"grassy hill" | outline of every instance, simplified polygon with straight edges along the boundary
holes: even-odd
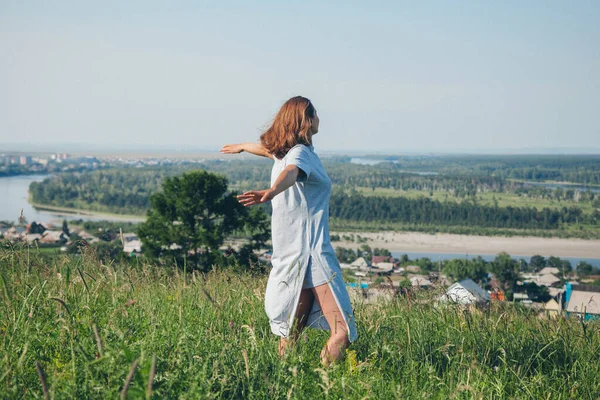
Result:
[[[263,307],[265,277],[231,271],[217,271],[203,276],[140,262],[103,264],[89,252],[80,257],[49,256],[28,249],[2,248],[0,255],[0,355],[0,398],[43,397],[44,384],[51,398],[118,398],[126,385],[128,398],[281,398],[298,399],[348,398],[353,399],[428,398],[493,398],[588,399],[600,397],[600,322],[583,323],[574,319],[547,320],[511,304],[492,304],[489,309],[467,311],[455,307],[435,308],[425,292],[379,304],[355,304],[360,338],[350,347],[345,362],[323,370],[319,363],[319,351],[327,336],[324,332],[307,330],[294,350],[281,361],[277,354],[277,338],[270,333]]]

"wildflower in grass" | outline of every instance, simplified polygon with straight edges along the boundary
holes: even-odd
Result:
[[[351,373],[355,371],[358,365],[356,350],[352,350],[346,349],[346,360],[347,370]]]

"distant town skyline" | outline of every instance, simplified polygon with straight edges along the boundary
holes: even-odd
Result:
[[[57,3],[4,1],[0,6],[0,52],[0,152],[36,148],[48,151],[101,150],[216,151],[224,142],[255,141],[286,98],[300,93],[312,99],[322,119],[321,131],[315,138],[315,147],[323,151],[394,154],[411,153],[600,153],[600,29],[600,2],[584,1],[570,4],[554,1],[476,3],[340,2],[306,1],[292,4],[268,1],[215,3],[191,2],[104,2],[99,4],[62,1]]]
[[[209,147],[205,148],[192,146],[178,145],[158,145],[151,147],[130,144],[120,146],[100,145],[80,143],[56,143],[52,144],[20,143],[0,143],[0,148],[3,154],[71,152],[80,156],[102,154],[128,154],[137,153],[150,155],[171,154],[209,154],[213,153],[222,158],[228,158],[232,156],[222,155],[219,151],[220,147]],[[340,155],[358,156],[363,155],[433,155],[456,154],[509,155],[529,155],[533,154],[546,155],[600,155],[600,148],[586,147],[540,148],[504,148],[482,149],[449,149],[445,151],[435,151],[428,149],[417,149],[396,151],[388,149],[349,149],[317,147],[314,149],[320,153]]]

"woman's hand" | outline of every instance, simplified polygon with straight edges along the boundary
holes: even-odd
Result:
[[[227,144],[229,145],[225,145],[221,148],[220,152],[224,154],[236,154],[240,153],[244,151],[244,147],[243,144]]]
[[[276,193],[271,189],[265,189],[267,190],[249,191],[237,196],[239,202],[246,207],[267,202],[273,199]]]
[[[245,206],[249,206],[264,203],[272,200],[275,196],[291,187],[296,182],[300,169],[294,165],[288,165],[280,174],[272,187],[265,190],[249,191],[237,196],[239,202]]]
[[[246,143],[224,145],[221,149],[220,152],[224,154],[237,154],[245,151],[245,152],[259,156],[266,157],[272,159],[274,158],[262,144],[258,143],[244,142]]]

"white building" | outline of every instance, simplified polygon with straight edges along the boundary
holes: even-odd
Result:
[[[432,286],[432,282],[428,279],[428,277],[421,275],[414,275],[416,276],[412,276],[409,278],[412,286],[415,287],[427,287]]]
[[[550,274],[556,275],[560,274],[560,270],[558,268],[552,267],[546,267],[544,268],[538,272],[539,275],[543,275]]]
[[[142,243],[140,240],[133,240],[126,242],[123,247],[123,251],[126,253],[130,253],[129,254],[133,252],[137,253],[141,253]]]
[[[362,257],[360,257],[350,264],[353,268],[355,268],[361,270],[366,270],[368,267],[369,266],[365,259]]]
[[[490,294],[470,279],[465,279],[450,286],[447,290],[445,294],[441,296],[439,300],[443,302],[449,302],[466,305],[481,302],[486,302],[490,300]]]

